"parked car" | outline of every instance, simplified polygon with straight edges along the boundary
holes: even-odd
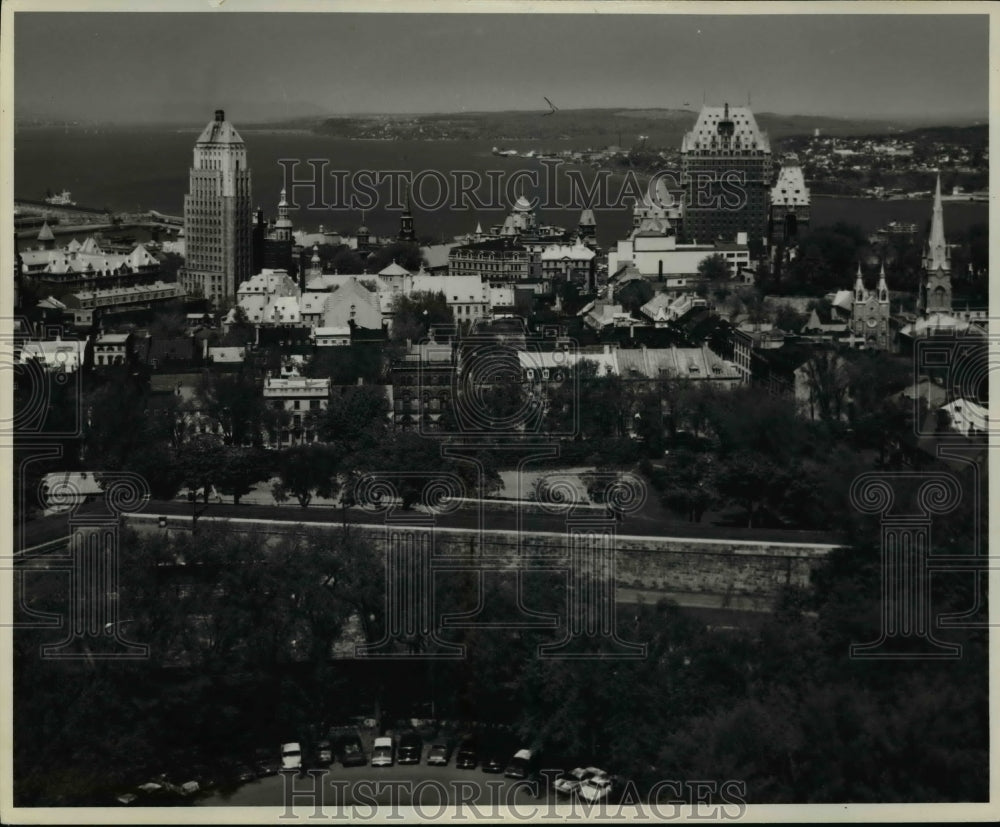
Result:
[[[227,767],[226,777],[228,783],[233,784],[245,783],[254,780],[258,777],[253,767],[247,764],[240,763]]]
[[[495,733],[485,739],[480,749],[480,765],[482,772],[491,773],[502,773],[506,766],[513,747],[509,737],[499,733]]]
[[[338,761],[345,767],[363,766],[367,764],[367,758],[360,738],[356,732],[352,734],[343,734],[336,741],[335,754]]]
[[[597,803],[607,800],[611,795],[613,788],[613,778],[606,772],[600,771],[581,783],[578,794],[581,799],[590,803]]]
[[[595,767],[589,767],[585,768],[577,767],[577,768],[560,774],[556,779],[553,786],[557,794],[562,795],[569,796],[578,794],[581,785],[592,777],[603,772]]]
[[[394,744],[392,738],[383,736],[374,739],[371,762],[371,767],[393,766],[395,758],[394,751]]]
[[[413,730],[408,730],[401,735],[398,743],[396,759],[399,764],[415,764],[420,763],[423,752],[423,740],[417,731]]]
[[[430,747],[427,758],[427,764],[443,766],[449,764],[454,747],[454,739],[451,737],[443,737],[439,736]]]
[[[272,751],[265,748],[260,748],[255,751],[255,755],[254,768],[258,777],[262,777],[276,775],[282,767],[282,762],[274,757]]]
[[[299,742],[290,742],[281,745],[281,754],[282,770],[297,770],[301,769],[302,763],[302,754]]]
[[[529,749],[519,749],[508,762],[504,772],[504,776],[509,778],[523,780],[533,778],[537,773],[537,757],[536,753]]]
[[[467,769],[475,768],[479,760],[478,749],[478,741],[475,735],[466,735],[461,740],[458,747],[455,766],[458,768]]]
[[[325,739],[320,741],[316,745],[316,761],[322,766],[329,766],[333,760],[333,751],[331,742]]]

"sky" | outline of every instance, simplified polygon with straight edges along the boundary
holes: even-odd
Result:
[[[16,116],[128,123],[200,122],[217,107],[235,122],[319,115],[545,109],[544,95],[561,108],[696,108],[702,103],[745,102],[749,93],[754,111],[789,114],[892,118],[987,118],[989,18],[978,15],[702,15],[552,14],[174,13],[20,12],[14,15]]]

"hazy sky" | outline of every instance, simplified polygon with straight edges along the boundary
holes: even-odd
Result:
[[[560,107],[698,107],[704,94],[710,103],[745,102],[749,90],[754,110],[786,113],[892,117],[926,116],[987,117],[989,20],[984,16],[935,15],[655,16],[611,15],[323,14],[200,13],[18,13],[15,17],[15,86],[17,115],[130,122],[174,120],[200,123],[218,106],[235,122],[294,115],[545,108],[544,95]]]

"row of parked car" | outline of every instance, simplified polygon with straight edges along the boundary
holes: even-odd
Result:
[[[365,766],[384,767],[425,763],[432,766],[448,766],[454,756],[454,767],[461,769],[479,769],[486,773],[500,773],[511,779],[537,781],[543,767],[540,754],[536,749],[520,747],[512,734],[502,729],[483,732],[461,732],[447,728],[440,731],[403,728],[393,734],[386,734],[373,739],[370,761],[357,728],[349,727],[332,728],[326,737],[316,742],[305,754],[300,743],[290,742],[281,746],[281,770],[296,770],[340,764],[345,767]],[[589,803],[612,800],[624,785],[622,779],[595,766],[580,766],[555,776],[553,787],[558,796],[578,798]]]

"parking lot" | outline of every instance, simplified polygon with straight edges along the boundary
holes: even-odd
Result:
[[[251,781],[230,792],[218,792],[198,800],[200,806],[256,806],[285,807],[290,784],[297,790],[309,792],[323,782],[322,807],[332,811],[339,806],[373,807],[378,806],[422,807],[432,814],[441,805],[462,803],[470,808],[477,807],[484,816],[497,807],[538,805],[549,800],[550,795],[537,799],[526,783],[504,778],[502,774],[485,773],[480,769],[457,769],[454,754],[446,766],[429,766],[425,763],[427,747],[420,763],[387,767],[366,766],[346,768],[335,762],[316,780],[305,774],[288,779],[280,775],[268,776]],[[296,811],[311,812],[314,804],[304,795],[295,802]]]

